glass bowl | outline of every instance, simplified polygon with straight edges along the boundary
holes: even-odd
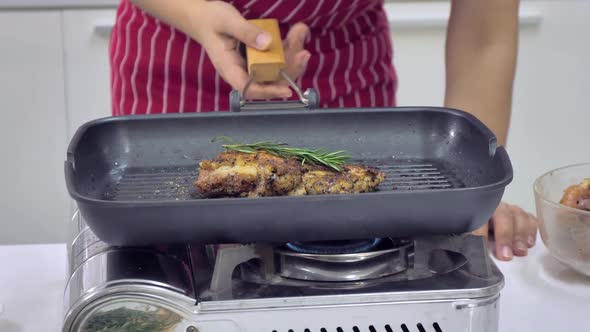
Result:
[[[580,184],[586,179],[590,178],[590,162],[563,167],[550,171],[536,179],[533,186],[537,216],[539,223],[539,231],[543,242],[551,255],[573,269],[585,275],[590,277],[590,212],[559,204],[566,188],[572,185]]]

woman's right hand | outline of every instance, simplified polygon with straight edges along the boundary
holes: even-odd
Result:
[[[249,78],[246,68],[245,60],[240,54],[238,48],[238,42],[259,50],[266,50],[271,42],[271,36],[267,33],[249,22],[230,4],[219,1],[207,1],[200,3],[201,7],[194,20],[189,34],[203,46],[220,76],[236,90],[242,92]],[[291,28],[283,44],[285,51],[286,66],[285,71],[293,81],[302,74],[311,54],[303,48],[309,30],[306,25],[299,23]],[[253,82],[249,87],[245,97],[249,99],[262,99],[285,98],[291,97],[292,92],[285,81],[261,84]]]
[[[163,21],[188,35],[203,46],[220,76],[237,91],[243,91],[248,79],[245,60],[238,51],[238,41],[246,45],[259,50],[265,50],[271,42],[271,36],[249,22],[230,4],[220,1],[190,0],[130,0],[135,4],[153,16]],[[293,80],[297,79],[304,71],[311,54],[303,48],[310,29],[304,24],[299,23],[292,26],[283,42],[286,64],[285,72]],[[293,94],[284,80],[267,84],[253,83],[248,88],[246,99],[263,99],[288,98]]]

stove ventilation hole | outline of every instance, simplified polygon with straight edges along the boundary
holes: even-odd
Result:
[[[440,326],[437,322],[433,323],[434,332],[444,332]],[[416,326],[419,332],[427,332],[423,324],[419,323]],[[412,332],[405,323],[400,326],[402,332]],[[395,332],[393,328],[388,324],[384,326],[384,332]],[[368,328],[368,332],[380,332],[372,324]],[[356,326],[352,327],[352,332],[361,332],[361,330]],[[345,330],[341,327],[337,327],[335,332],[345,332]],[[318,332],[328,332],[327,328],[321,328]],[[303,332],[311,332],[310,328],[306,328]],[[296,332],[292,329],[290,329],[286,332]],[[278,332],[276,329],[271,332]]]

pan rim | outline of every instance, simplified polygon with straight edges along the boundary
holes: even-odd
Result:
[[[102,206],[117,207],[153,207],[204,206],[223,204],[255,204],[267,202],[287,202],[332,201],[387,198],[400,196],[405,197],[410,197],[414,195],[462,193],[472,191],[492,191],[504,188],[513,181],[513,169],[506,150],[503,146],[496,146],[496,136],[478,119],[474,115],[458,109],[434,106],[405,106],[401,107],[363,108],[328,108],[316,110],[269,110],[259,111],[190,113],[135,115],[108,117],[92,120],[80,126],[73,136],[68,146],[65,164],[67,190],[72,198],[77,202]],[[73,179],[74,151],[80,140],[91,127],[108,123],[126,121],[154,121],[161,119],[222,117],[267,116],[278,116],[296,114],[324,114],[353,113],[366,114],[383,112],[442,112],[463,118],[475,126],[487,137],[490,147],[490,158],[499,153],[501,158],[507,160],[508,167],[504,170],[504,177],[495,182],[480,186],[472,187],[437,189],[424,189],[397,191],[383,191],[353,194],[338,194],[295,196],[280,196],[249,198],[227,198],[180,200],[125,200],[119,201],[94,198],[87,195],[83,195],[74,188]]]

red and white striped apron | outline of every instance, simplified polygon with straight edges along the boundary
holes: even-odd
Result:
[[[321,107],[394,107],[397,78],[392,61],[392,47],[387,19],[383,7],[383,0],[232,0],[232,4],[248,19],[261,18],[277,18],[280,23],[281,33],[285,36],[290,26],[298,22],[305,22],[311,28],[311,37],[305,48],[312,53],[305,72],[296,82],[303,89],[313,87],[319,92]],[[122,0],[117,11],[117,18],[110,43],[112,114],[119,115],[161,113],[223,111],[228,110],[230,86],[220,78],[202,47],[185,34],[154,18],[126,0]]]

